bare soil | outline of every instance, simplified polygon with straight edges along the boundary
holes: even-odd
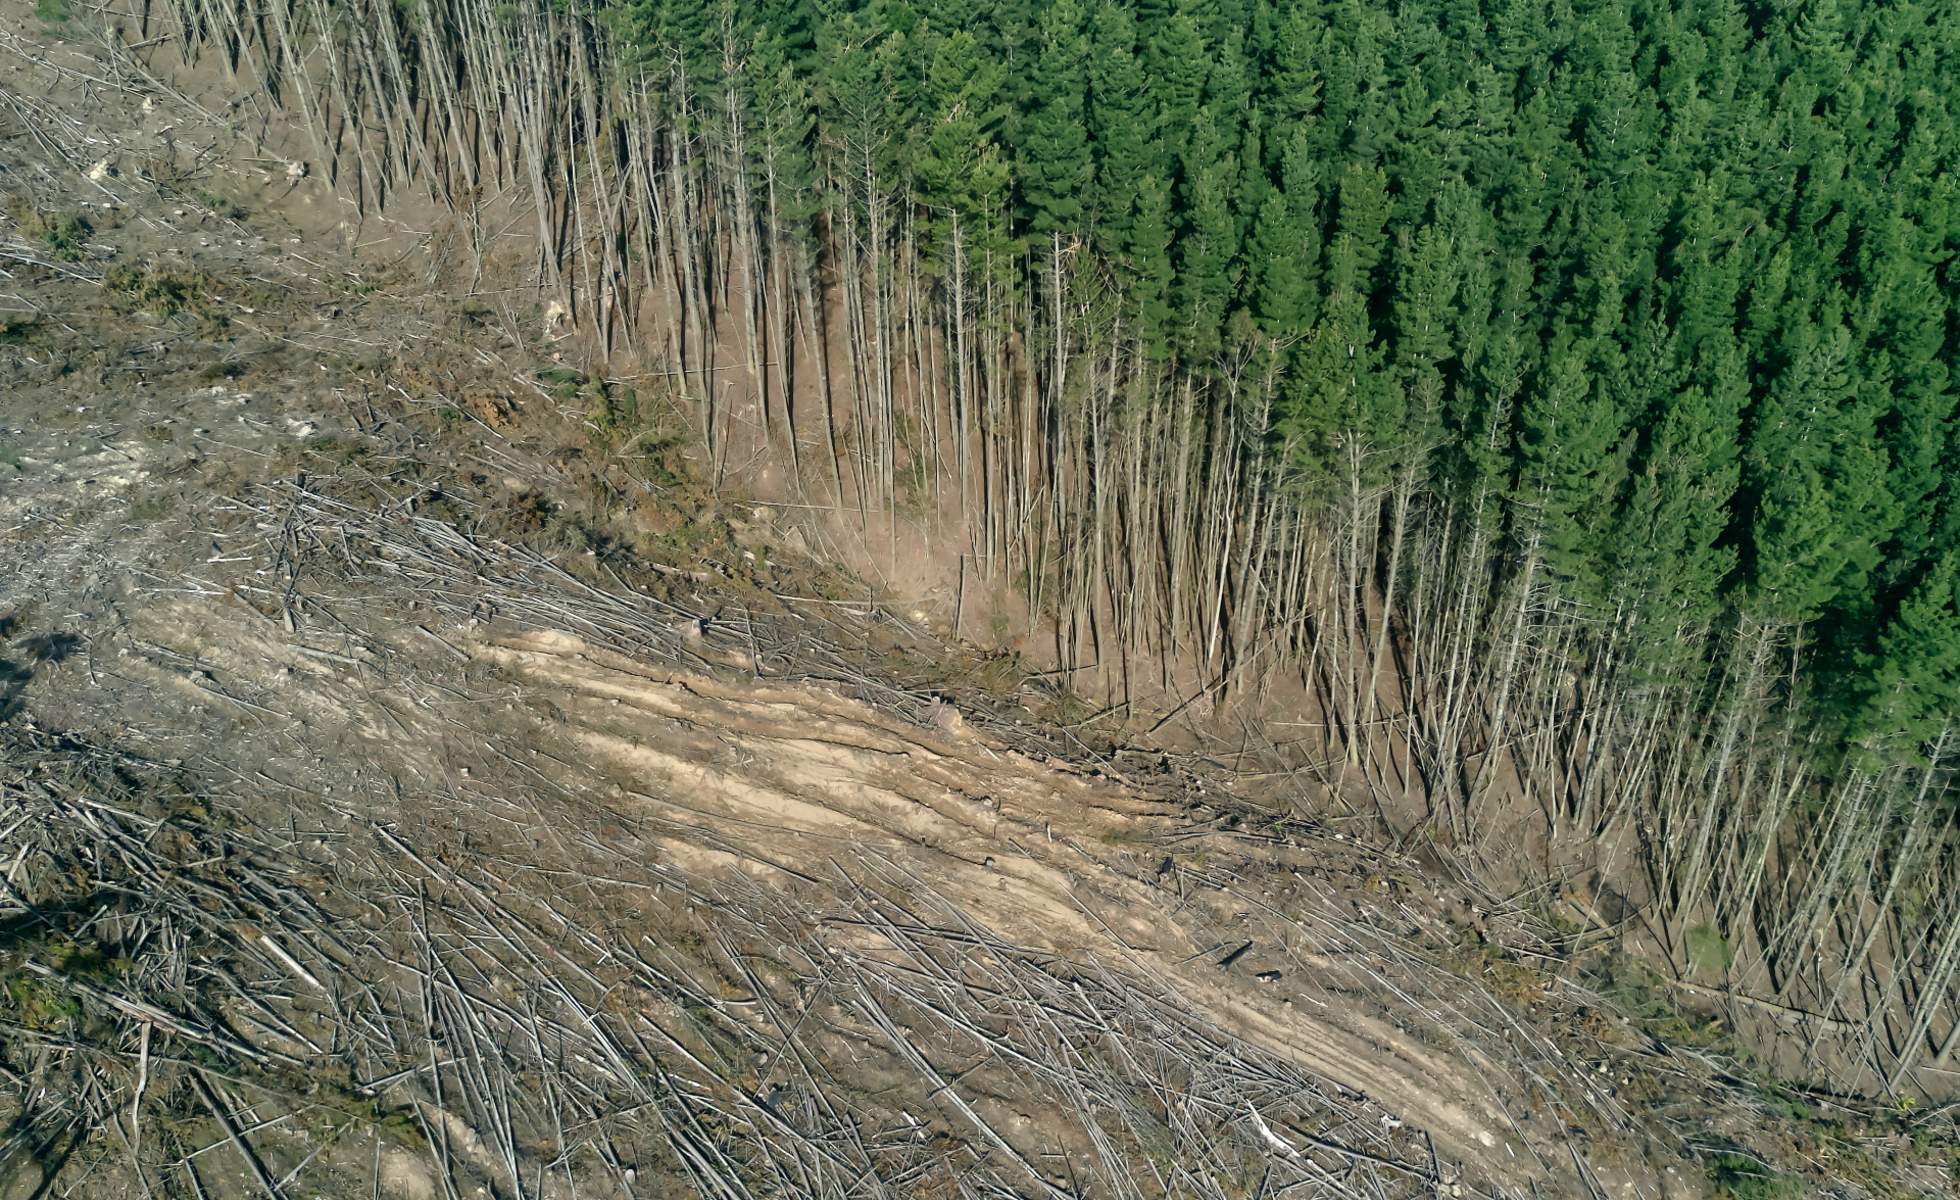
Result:
[[[1701,1196],[1728,1178],[1838,1195],[1952,1194],[1936,1116],[1886,1123],[1819,1097],[1780,1101],[1688,1028],[1672,1041],[1567,965],[1572,938],[1514,898],[1363,841],[1346,827],[1261,807],[1223,762],[1085,739],[1014,655],[957,641],[818,559],[783,509],[731,503],[690,481],[684,433],[622,442],[593,422],[594,383],[554,359],[524,298],[447,299],[415,261],[363,258],[324,187],[219,114],[91,42],[88,13],[50,23],[8,3],[0,39],[0,803],[0,1196],[1181,1196]]]

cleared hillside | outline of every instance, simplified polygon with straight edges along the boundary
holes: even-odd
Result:
[[[62,37],[10,7],[4,57],[0,335],[0,880],[0,1190],[12,1197],[77,1196],[1368,1196],[1932,1195],[1949,1186],[1948,1114],[1778,1087],[1674,1003],[1686,997],[1611,948],[1620,911],[1561,928],[1550,892],[1503,895],[1374,843],[1375,821],[1257,803],[1280,768],[1254,754],[1186,753],[1092,730],[1083,705],[1040,667],[948,637],[808,552],[825,527],[714,494],[711,444],[647,402],[638,446],[604,421],[625,392],[571,363],[547,304],[528,291],[461,298],[419,252],[390,264],[359,244],[401,229],[350,221],[311,159],[256,150],[206,75],[169,88],[86,38],[88,14],[68,16]],[[1800,1031],[1817,1013],[1757,1010]]]

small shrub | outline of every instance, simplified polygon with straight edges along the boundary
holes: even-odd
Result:
[[[0,1005],[14,1020],[31,1029],[46,1031],[62,1028],[82,1015],[79,1003],[71,996],[46,979],[23,970],[0,977]]]
[[[247,210],[237,202],[217,192],[207,189],[199,189],[193,194],[196,201],[219,218],[235,220],[243,218],[247,214]]]
[[[47,28],[53,29],[65,25],[71,16],[66,0],[35,0],[35,14]]]
[[[42,212],[24,201],[16,201],[9,206],[9,211],[28,240],[40,243],[56,258],[65,261],[78,261],[84,256],[87,239],[93,234],[93,227],[86,217],[78,213],[54,213]]]
[[[609,440],[614,440],[637,433],[642,422],[636,393],[630,388],[615,390],[602,384],[588,385],[585,390],[589,397],[588,414],[603,436]]]
[[[1801,1181],[1775,1171],[1757,1159],[1745,1154],[1730,1152],[1719,1155],[1709,1163],[1707,1174],[1715,1196],[1727,1200],[1799,1200],[1805,1193]]]
[[[165,194],[179,194],[187,188],[197,173],[197,167],[178,162],[174,154],[145,155],[139,162],[138,174],[149,176]]]
[[[1694,1014],[1678,1005],[1665,980],[1646,964],[1617,948],[1590,963],[1591,983],[1619,1009],[1649,1035],[1667,1043],[1692,1046],[1741,1057],[1744,1049],[1736,1044],[1719,1018]]]
[[[167,318],[185,312],[203,316],[211,315],[210,278],[199,272],[184,272],[122,264],[111,269],[104,277],[103,286],[135,309]]]
[[[539,383],[548,389],[556,398],[567,401],[577,399],[587,384],[583,372],[568,367],[554,366],[540,370],[536,377]]]

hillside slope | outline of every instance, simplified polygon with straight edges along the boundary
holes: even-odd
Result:
[[[1220,763],[1078,742],[1015,673],[868,604],[821,564],[800,560],[774,513],[732,506],[593,436],[578,375],[551,360],[522,301],[462,314],[405,268],[381,273],[290,209],[314,182],[299,169],[248,161],[223,122],[87,46],[6,34],[0,290],[0,654],[0,983],[0,1195],[565,1196],[1697,1196],[1713,1180],[1803,1172],[1846,1195],[1943,1186],[1937,1145],[1839,1113],[1834,1127],[1777,1116],[1714,1055],[1662,1044],[1569,974],[1528,911],[1316,823],[1251,807]]]

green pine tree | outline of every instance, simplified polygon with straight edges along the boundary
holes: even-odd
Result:
[[[1039,53],[1032,74],[1033,108],[1022,130],[1015,160],[1030,232],[1036,236],[1080,231],[1085,215],[1085,198],[1093,172],[1085,116],[1088,45],[1076,0],[1057,0],[1042,16]]]

